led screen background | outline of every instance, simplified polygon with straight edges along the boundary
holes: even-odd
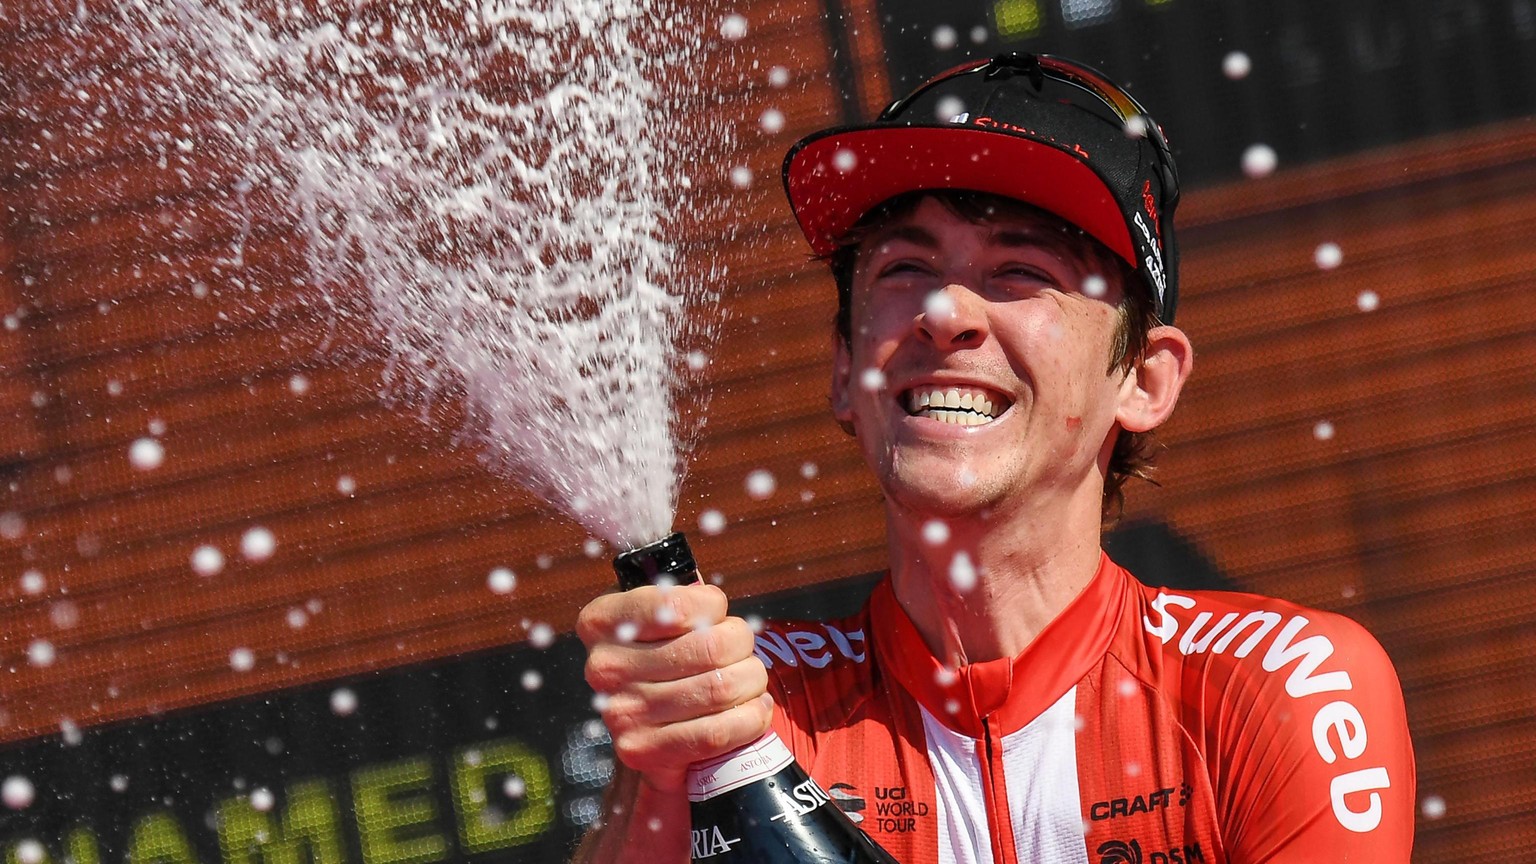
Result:
[[[1131,489],[1128,519],[1170,526],[1239,587],[1341,612],[1364,622],[1390,651],[1404,684],[1420,767],[1419,862],[1491,862],[1515,859],[1536,841],[1536,703],[1528,660],[1536,650],[1536,367],[1532,367],[1536,156],[1528,3],[1276,4],[1119,1],[1110,15],[1067,28],[1060,5],[1040,2],[1040,35],[1009,42],[1082,57],[1131,82],[1184,156],[1190,185],[1179,215],[1184,273],[1180,320],[1197,346],[1197,371],[1164,440],[1160,486]],[[0,82],[25,97],[0,111],[0,641],[0,733],[7,757],[162,731],[145,752],[177,748],[176,722],[241,710],[280,725],[309,717],[265,714],[264,700],[314,713],[316,731],[347,728],[328,703],[337,686],[533,649],[534,634],[567,632],[581,603],[611,582],[603,548],[590,556],[584,533],[479,466],[476,452],[452,435],[460,405],[406,411],[379,398],[384,362],[308,300],[297,236],[275,232],[252,238],[248,266],[271,284],[257,303],[241,279],[212,267],[228,226],[198,220],[204,201],[229,190],[184,184],[199,155],[146,149],[126,115],[103,118],[104,132],[67,124],[78,98],[30,61],[56,50],[77,4],[7,3],[0,18]],[[740,224],[709,239],[731,265],[705,383],[713,396],[677,524],[691,530],[708,508],[725,514],[723,533],[692,532],[705,572],[741,598],[826,584],[882,566],[879,491],[824,407],[831,286],[804,250],[777,187],[781,155],[799,134],[876,110],[911,77],[975,51],[968,29],[996,12],[986,4],[901,9],[869,0],[743,4],[749,29],[728,69],[706,76],[737,120],[738,148],[720,153],[716,180],[698,193],[726,196]],[[457,748],[522,735],[552,765],[560,752],[552,693],[590,711],[568,665],[528,691],[521,668],[496,666],[485,697],[516,712],[488,731],[479,709],[426,749],[382,746],[353,768],[388,766],[432,751],[433,795],[448,795]],[[176,824],[193,824],[256,777],[270,732],[205,756],[217,786],[186,787]],[[1375,72],[1355,69],[1352,14],[1383,49],[1402,31],[1409,59]],[[405,735],[428,691],[403,691],[382,725]],[[1240,175],[1242,154],[1255,143],[1275,148],[1279,168],[1255,180]],[[132,468],[130,448],[146,435],[162,442],[165,463],[151,472]],[[38,795],[6,828],[50,812],[47,767],[30,770]],[[277,541],[268,560],[241,557],[241,538],[261,526]],[[224,570],[200,577],[190,559],[202,545],[223,550]],[[745,476],[762,468],[778,480],[768,498],[747,495]],[[1252,72],[1236,82],[1220,66],[1231,49],[1249,54]],[[438,798],[433,832],[453,837],[452,799]],[[93,775],[102,808],[118,800],[105,767]],[[502,567],[517,574],[511,593],[493,591],[487,576]],[[1293,78],[1306,55],[1327,73],[1317,80]],[[1287,26],[1308,34],[1300,53],[1285,54]],[[102,813],[128,831],[141,810]],[[936,49],[933,34],[953,26],[956,48]],[[164,226],[191,222],[202,234],[174,237]],[[181,277],[190,271],[208,288],[199,298]],[[326,774],[340,797],[352,774]]]
[[[969,56],[1012,50],[1057,53],[1094,65],[1128,88],[1169,133],[1185,182],[1196,184],[1239,178],[1242,150],[1258,141],[1272,147],[1286,164],[1314,161],[1536,113],[1536,4],[1523,0],[1286,0],[1260,3],[1225,0],[976,0],[939,4],[905,0],[879,0],[877,6],[892,81],[900,91]],[[1228,74],[1245,67],[1225,65],[1233,52],[1245,57],[1248,71],[1239,78]]]

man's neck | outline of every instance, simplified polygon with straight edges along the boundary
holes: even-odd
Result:
[[[1018,655],[1084,589],[1096,573],[1101,559],[1099,501],[1094,499],[1089,507],[1082,501],[1035,506],[1007,514],[992,512],[939,520],[918,516],[897,506],[888,506],[888,544],[894,589],[897,598],[937,658],[952,666]]]

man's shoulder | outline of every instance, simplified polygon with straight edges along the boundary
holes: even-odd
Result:
[[[1287,600],[1248,593],[1211,590],[1189,590],[1141,586],[1139,592],[1134,627],[1151,645],[1160,646],[1165,656],[1235,662],[1238,666],[1272,673],[1299,661],[1302,666],[1316,665],[1334,654],[1349,664],[1371,664],[1388,659],[1378,641],[1363,625],[1343,614],[1304,606]]]
[[[1228,741],[1211,752],[1245,753],[1239,763],[1273,759],[1314,768],[1330,775],[1340,752],[1356,755],[1363,751],[1367,730],[1396,762],[1411,766],[1400,684],[1387,652],[1366,628],[1347,616],[1255,594],[1150,588],[1140,597],[1137,626],[1148,680],[1165,693],[1183,717],[1186,727]]]
[[[1290,717],[1311,717],[1337,701],[1371,712],[1372,708],[1401,703],[1401,690],[1392,661],[1380,643],[1364,626],[1347,616],[1272,597],[1238,592],[1155,588],[1141,588],[1124,622],[1118,649],[1122,660],[1137,670],[1147,684],[1163,692],[1193,726],[1246,724],[1249,712],[1258,712],[1259,726],[1270,727]]]
[[[1141,658],[1147,682],[1161,691],[1203,753],[1218,789],[1233,797],[1231,805],[1262,814],[1248,828],[1247,842],[1264,835],[1267,813],[1313,814],[1316,827],[1333,826],[1345,835],[1372,830],[1388,819],[1397,833],[1406,818],[1410,834],[1415,770],[1400,685],[1388,653],[1365,627],[1346,616],[1256,594],[1148,588],[1136,600],[1136,647],[1126,652]]]

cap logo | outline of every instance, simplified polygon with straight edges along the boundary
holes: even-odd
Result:
[[[1047,140],[1056,144],[1061,144],[1055,137],[1043,135],[1032,130],[987,116],[979,116],[970,122],[974,125],[1017,133],[1029,136],[1038,140]],[[1078,143],[1071,143],[1070,147],[1073,152],[1082,159],[1086,161],[1091,159],[1090,153]]]
[[[1136,212],[1134,218],[1134,223],[1141,232],[1149,252],[1145,257],[1145,263],[1147,271],[1155,286],[1158,303],[1162,303],[1166,293],[1166,279],[1163,267],[1161,249],[1157,239],[1149,227],[1141,212]]]
[[[1161,237],[1161,227],[1156,207],[1156,203],[1150,188],[1150,180],[1145,180],[1143,185],[1142,195],[1144,206],[1153,223],[1153,227],[1159,237]]]

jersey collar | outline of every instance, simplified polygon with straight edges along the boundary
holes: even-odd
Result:
[[[992,733],[1006,735],[1023,727],[1050,707],[1104,657],[1119,622],[1132,577],[1102,553],[1098,570],[1084,590],[1017,656],[964,665],[953,673],[946,673],[940,660],[935,658],[894,595],[889,574],[873,591],[869,603],[872,642],[883,670],[894,676],[905,689],[939,721],[958,732],[977,739],[984,734],[983,719],[988,720]]]

